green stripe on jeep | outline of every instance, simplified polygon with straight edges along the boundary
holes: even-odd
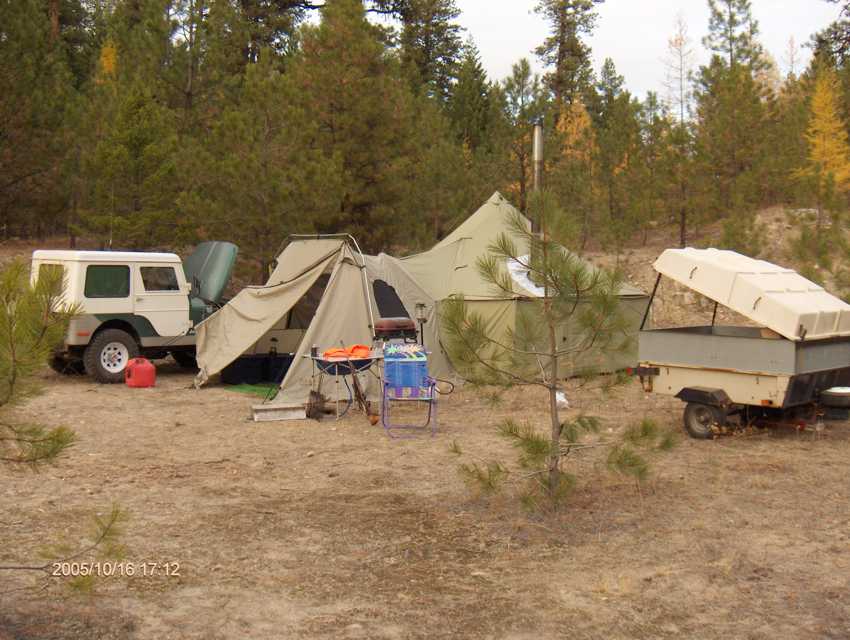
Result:
[[[158,334],[148,319],[142,316],[131,314],[93,314],[102,324],[114,320],[124,321],[132,326],[140,338],[153,337],[157,337],[161,334]]]

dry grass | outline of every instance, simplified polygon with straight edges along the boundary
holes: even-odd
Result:
[[[60,578],[43,590],[0,594],[0,639],[319,638],[624,638],[850,638],[850,494],[850,424],[831,425],[821,440],[784,431],[698,442],[684,438],[672,452],[657,460],[641,501],[630,481],[606,474],[600,451],[580,462],[580,484],[560,514],[546,518],[527,516],[508,496],[474,500],[457,472],[451,442],[484,459],[512,460],[515,452],[495,434],[495,425],[507,414],[544,424],[544,400],[536,393],[516,392],[494,409],[465,390],[442,402],[438,437],[394,442],[356,413],[342,421],[256,424],[247,420],[252,398],[221,388],[190,390],[191,377],[164,366],[156,390],[136,390],[47,374],[45,394],[17,410],[19,418],[74,428],[81,440],[63,461],[39,474],[0,467],[0,564],[35,560],[46,543],[85,536],[87,515],[118,502],[131,513],[124,536],[128,562],[179,561],[180,578],[101,578],[91,595],[73,595]],[[608,396],[573,390],[571,401],[616,431],[645,416],[678,429],[682,412],[678,401],[644,394],[636,384]],[[630,280],[648,290],[654,281],[650,263],[672,240],[657,233],[645,248],[631,249],[622,261]],[[659,300],[670,323],[690,322],[712,311],[673,289]],[[33,584],[32,576],[1,573],[0,592]],[[33,249],[32,244],[0,245],[0,261]],[[595,262],[610,263],[610,255],[590,254]]]
[[[850,448],[850,426],[833,426],[825,439],[782,434],[701,442],[686,440],[658,462],[642,503],[630,482],[606,475],[601,460],[584,461],[580,485],[560,515],[548,518],[528,517],[510,499],[473,500],[456,472],[451,441],[481,457],[511,460],[512,450],[494,434],[500,416],[518,413],[543,423],[543,397],[514,393],[504,405],[493,409],[465,391],[448,398],[441,407],[442,427],[438,437],[392,442],[357,413],[340,422],[255,424],[247,421],[251,398],[219,388],[189,390],[190,377],[164,367],[155,390],[137,390],[49,376],[47,392],[18,411],[21,417],[74,427],[82,439],[65,460],[37,475],[1,469],[0,563],[32,559],[45,541],[84,535],[84,514],[120,502],[132,515],[126,527],[127,561],[180,561],[181,578],[102,578],[91,596],[73,596],[58,578],[44,592],[7,595],[0,610],[0,638],[527,638],[536,637],[611,638],[850,637],[850,522],[846,462]],[[615,430],[646,414],[664,423],[678,423],[680,407],[674,402],[644,395],[635,384],[606,398],[595,393],[579,399]],[[32,577],[4,574],[2,586],[25,586]]]

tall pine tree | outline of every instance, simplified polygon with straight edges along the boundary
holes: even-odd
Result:
[[[291,233],[315,231],[317,220],[334,215],[340,196],[339,159],[334,156],[327,157],[311,143],[317,132],[309,113],[295,106],[291,86],[270,59],[261,57],[260,62],[249,66],[239,102],[227,108],[219,118],[208,136],[191,144],[180,154],[181,162],[180,181],[185,187],[178,202],[183,218],[181,222],[182,237],[189,239],[229,239],[240,245],[240,255],[252,265],[251,277],[257,282],[264,283],[268,265],[276,256],[281,240]]]
[[[532,138],[534,125],[541,121],[548,108],[545,92],[537,75],[532,73],[528,59],[522,59],[513,66],[511,76],[504,81],[503,86],[505,99],[504,106],[510,128],[509,151],[511,158],[511,167],[508,177],[510,184],[508,191],[515,195],[521,210],[526,212],[528,204],[528,197],[531,187],[533,167],[532,162]]]
[[[326,232],[348,231],[355,235],[366,250],[381,250],[402,237],[408,222],[404,206],[409,180],[414,178],[417,159],[415,110],[410,90],[402,75],[399,62],[387,52],[377,36],[377,29],[368,22],[361,0],[329,0],[322,13],[322,22],[317,26],[305,25],[302,36],[302,50],[289,67],[288,77],[292,84],[295,105],[313,117],[318,131],[311,144],[324,151],[329,158],[338,158],[341,166],[341,193],[332,213],[317,223],[318,230]]]
[[[762,65],[763,48],[757,39],[759,31],[758,23],[752,16],[751,0],[708,0],[710,12],[709,33],[703,40],[704,46],[724,60],[727,66],[747,65],[755,70]]]
[[[458,71],[458,79],[451,91],[447,106],[447,113],[460,142],[475,150],[488,139],[492,110],[491,87],[481,63],[478,49],[470,39],[464,47]]]
[[[44,3],[38,0],[21,0],[0,3],[0,238],[15,234],[44,234],[54,229],[67,205],[60,172],[72,132],[69,125],[76,101],[74,78],[67,65],[65,52],[57,34],[53,38],[50,19]]]
[[[536,9],[545,19],[549,28],[549,35],[536,50],[538,56],[546,67],[551,69],[544,79],[556,102],[556,113],[560,112],[562,103],[571,103],[591,84],[592,72],[590,56],[591,51],[585,40],[592,33],[596,20],[595,5],[605,0],[539,0]]]
[[[444,102],[448,99],[452,91],[452,85],[458,74],[459,61],[463,47],[460,34],[463,29],[455,22],[461,13],[453,0],[408,0],[401,16],[403,26],[400,39],[403,63],[407,72],[411,75],[415,87],[423,87],[426,94]]]

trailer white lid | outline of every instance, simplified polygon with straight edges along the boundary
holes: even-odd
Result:
[[[676,281],[791,340],[808,340],[850,336],[850,306],[821,287],[792,270],[726,250],[685,248],[665,250],[653,265],[657,272]]]

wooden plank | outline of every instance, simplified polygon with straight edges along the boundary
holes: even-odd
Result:
[[[304,420],[307,419],[306,410],[303,404],[278,405],[272,404],[267,404],[263,405],[255,405],[252,407],[253,419],[256,422],[279,421]]]

